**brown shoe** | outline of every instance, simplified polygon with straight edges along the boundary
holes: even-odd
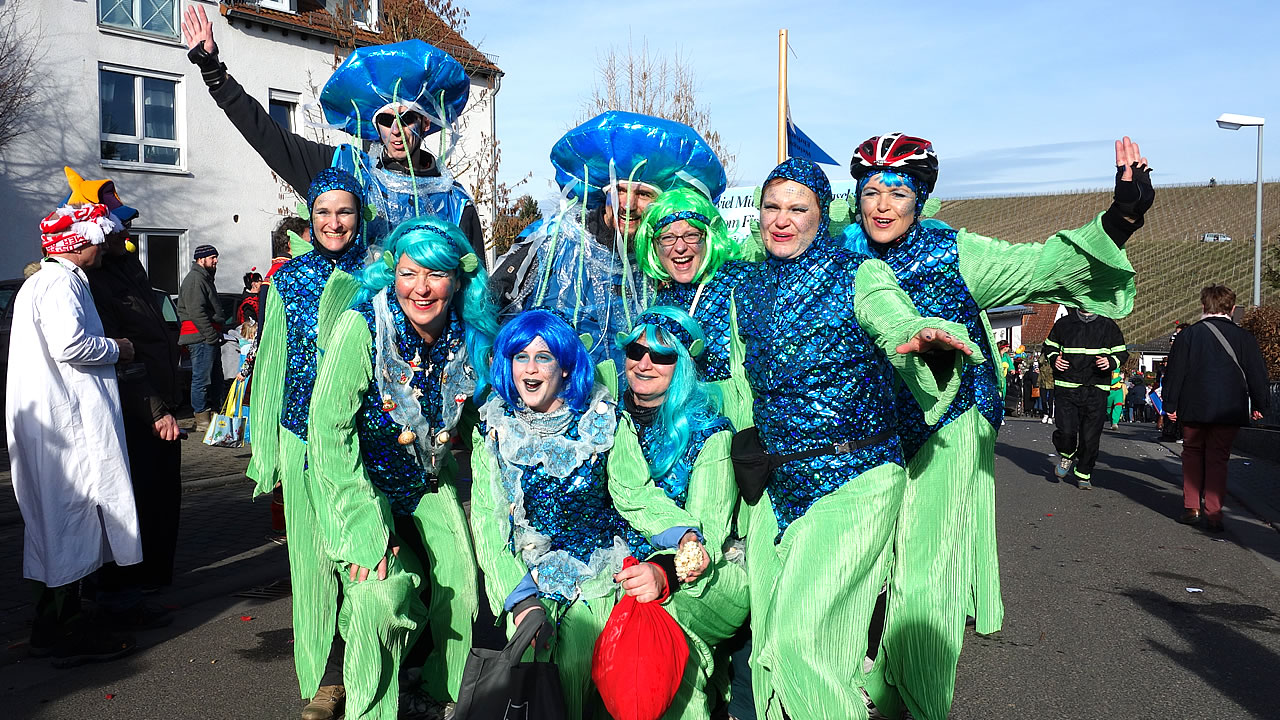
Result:
[[[303,708],[301,715],[302,720],[332,720],[340,715],[340,710],[345,700],[345,688],[341,685],[320,686],[309,704]]]
[[[1209,516],[1206,523],[1206,530],[1213,533],[1219,533],[1224,532],[1225,529],[1222,521],[1220,517],[1216,519]]]
[[[1184,524],[1189,525],[1198,524],[1201,518],[1201,511],[1197,508],[1187,508],[1177,522]]]
[[[205,432],[208,428],[212,419],[212,411],[203,411],[194,413],[194,420],[193,433],[200,434]]]

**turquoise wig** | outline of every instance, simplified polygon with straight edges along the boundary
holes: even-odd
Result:
[[[663,354],[675,354],[677,358],[669,387],[652,429],[655,434],[653,459],[649,462],[651,477],[658,478],[668,473],[687,450],[692,434],[712,425],[720,415],[720,395],[717,387],[698,381],[693,357],[701,352],[705,343],[705,336],[699,324],[683,309],[670,306],[654,306],[642,313],[630,333],[619,333],[617,345],[622,348],[643,336],[650,350]]]
[[[739,247],[729,236],[727,226],[716,206],[701,192],[690,189],[675,189],[662,194],[648,206],[636,235],[636,258],[638,266],[648,277],[662,282],[671,281],[671,276],[661,262],[660,249],[657,239],[671,223],[683,220],[704,233],[702,262],[693,279],[694,283],[709,280],[723,263],[740,257]]]
[[[846,249],[859,254],[870,255],[870,242],[862,225],[863,219],[861,213],[861,193],[871,178],[878,178],[887,188],[906,186],[917,194],[914,214],[916,222],[907,231],[908,235],[920,227],[948,230],[952,229],[947,223],[925,216],[933,211],[932,207],[926,212],[929,197],[929,193],[916,178],[904,173],[897,173],[887,170],[878,170],[868,174],[858,181],[850,205],[854,215],[854,221],[843,230],[843,244]]]
[[[489,384],[489,369],[494,341],[498,331],[498,311],[488,287],[488,275],[471,248],[470,242],[456,225],[436,218],[420,217],[407,220],[398,225],[385,240],[386,249],[381,258],[365,268],[361,279],[365,289],[357,297],[354,304],[360,304],[386,288],[393,286],[395,281],[395,268],[401,256],[406,256],[419,265],[432,270],[452,273],[460,283],[453,295],[452,308],[465,326],[465,340],[469,357],[478,377],[475,396],[478,402]]]

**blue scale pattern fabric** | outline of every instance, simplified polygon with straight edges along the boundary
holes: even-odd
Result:
[[[890,432],[886,440],[850,453],[790,461],[773,473],[767,487],[780,527],[776,540],[817,501],[869,470],[886,463],[904,464],[900,441],[892,429],[894,398],[892,365],[855,320],[854,308],[856,271],[868,257],[847,252],[828,233],[832,189],[824,172],[812,162],[792,157],[772,171],[762,186],[780,178],[807,185],[816,195],[822,216],[812,244],[796,258],[780,259],[770,256],[760,263],[733,261],[717,270],[716,281],[734,284],[739,331],[746,346],[745,370],[754,394],[753,414],[766,452],[783,455]]]
[[[960,272],[958,247],[955,229],[924,228],[917,224],[904,240],[891,246],[871,243],[871,252],[885,261],[894,272],[901,286],[924,317],[938,317],[963,324],[978,348],[989,348],[989,339],[980,317],[981,310],[974,300]],[[1004,415],[995,369],[999,363],[989,362],[981,365],[967,365],[963,371],[959,390],[948,410],[937,423],[931,426],[926,423],[921,409],[905,386],[898,388],[896,426],[901,438],[905,455],[909,460],[934,433],[976,405],[983,416],[998,430]]]
[[[286,262],[273,277],[272,282],[283,300],[287,349],[283,405],[281,411],[281,425],[305,442],[307,438],[307,429],[310,402],[318,369],[317,344],[320,298],[329,279],[335,271],[343,271],[354,275],[362,269],[367,251],[360,242],[355,242],[335,263],[314,250]]]
[[[377,382],[374,378],[365,392],[357,423],[362,458],[370,480],[387,498],[394,515],[411,515],[424,495],[431,491],[433,483],[425,458],[419,459],[415,445],[399,445],[398,437],[402,430],[382,408]],[[451,308],[448,326],[439,340],[430,346],[426,345],[416,331],[409,327],[407,320],[395,297],[390,297],[388,304],[396,324],[399,356],[408,359],[420,357],[423,370],[412,374],[409,386],[422,392],[421,401],[424,416],[433,432],[443,428],[442,405],[447,400],[458,402],[457,398],[442,398],[441,375],[449,359],[456,353],[464,352],[465,331],[461,322]],[[366,302],[354,308],[365,317],[371,335],[377,336],[373,302]],[[371,346],[370,363],[376,362],[376,347]],[[383,291],[395,295],[392,287]]]
[[[720,431],[734,429],[727,418],[719,416],[707,427],[691,433],[689,444],[681,458],[675,462],[671,469],[661,477],[653,478],[655,483],[680,507],[684,508],[688,499],[689,485],[694,465],[707,440]],[[646,460],[652,464],[654,457],[654,438],[656,434],[653,428],[637,424],[636,428],[641,448]]]
[[[521,466],[520,486],[524,496],[524,509],[528,522],[535,530],[551,539],[549,551],[564,550],[581,562],[588,563],[596,550],[612,548],[615,536],[622,538],[637,558],[642,559],[653,553],[654,549],[645,538],[624,520],[613,505],[608,489],[607,467],[609,452],[595,455],[562,479],[546,472],[541,465]],[[582,413],[575,412],[565,436],[580,439],[578,425]],[[511,417],[515,412],[507,405],[504,413]]]
[[[694,359],[700,381],[706,382],[722,381],[730,378],[730,303],[736,275],[718,273],[706,284],[694,313],[694,318],[700,325],[706,338],[705,350]],[[688,310],[697,292],[697,283],[667,283],[657,291],[655,305],[672,305]]]

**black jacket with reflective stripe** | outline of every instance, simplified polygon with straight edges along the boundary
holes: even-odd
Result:
[[[1082,321],[1076,310],[1071,310],[1054,324],[1044,345],[1046,359],[1053,364],[1060,355],[1070,363],[1067,370],[1053,369],[1055,389],[1086,385],[1095,386],[1106,391],[1111,386],[1112,370],[1127,362],[1128,356],[1123,335],[1116,323],[1109,318],[1097,316],[1089,322]],[[1096,366],[1096,359],[1100,356],[1108,359],[1108,366],[1105,370]]]

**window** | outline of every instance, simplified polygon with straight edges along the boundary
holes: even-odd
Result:
[[[379,0],[346,0],[353,21],[357,24],[367,29],[376,31],[378,16],[379,18]]]
[[[262,7],[293,13],[297,13],[297,0],[259,0],[258,4]],[[324,5],[323,0],[320,0],[319,4]]]
[[[152,287],[170,294],[176,294],[179,289],[182,271],[186,269],[179,262],[183,233],[179,231],[165,230],[135,230],[130,231],[130,237],[138,247],[139,259],[147,269]]]
[[[135,30],[170,38],[178,38],[178,20],[179,4],[178,0],[98,0],[98,18],[101,25]]]
[[[287,131],[294,132],[294,120],[299,99],[298,95],[275,90],[271,90],[268,105],[269,114],[278,125]]]
[[[100,72],[100,106],[101,158],[105,161],[180,168],[183,160],[178,131],[178,80],[156,75],[145,75],[104,68]]]

